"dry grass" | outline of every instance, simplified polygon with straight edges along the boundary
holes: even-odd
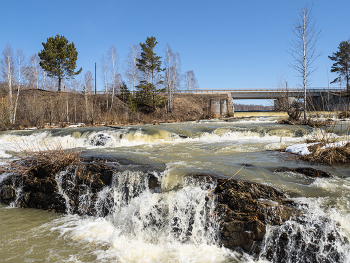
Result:
[[[343,164],[350,163],[350,143],[347,143],[346,145],[338,147],[329,147],[322,149],[323,145],[325,144],[321,143],[315,145],[309,146],[309,150],[313,153],[307,155],[301,156],[300,155],[299,159],[313,163],[322,163],[330,165],[337,164]]]
[[[30,173],[35,174],[50,175],[54,175],[63,168],[69,166],[73,164],[80,164],[80,159],[81,151],[74,149],[64,149],[62,145],[58,143],[54,143],[50,145],[45,144],[41,147],[33,145],[26,145],[25,149],[20,150],[20,153],[17,160],[12,160],[5,166],[0,168],[0,172],[15,172],[21,174],[22,176]]]

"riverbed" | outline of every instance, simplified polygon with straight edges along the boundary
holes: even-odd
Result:
[[[167,213],[157,213],[171,220],[172,214],[182,210],[180,218],[184,221],[189,220],[187,211],[192,210],[199,215],[202,208],[200,200],[208,193],[197,187],[185,185],[182,181],[185,174],[207,173],[230,177],[236,173],[235,178],[269,185],[278,188],[287,194],[307,211],[309,224],[305,226],[304,239],[314,243],[316,238],[312,230],[315,225],[326,221],[324,236],[335,230],[340,233],[341,238],[332,244],[333,248],[341,254],[343,262],[350,262],[350,246],[346,239],[350,239],[350,165],[323,166],[297,161],[290,156],[275,150],[303,142],[307,138],[320,134],[311,127],[276,124],[277,116],[262,116],[245,119],[226,120],[212,120],[171,124],[104,127],[86,127],[22,131],[9,131],[0,133],[0,162],[4,163],[14,158],[24,150],[36,151],[59,147],[82,151],[82,157],[99,156],[111,159],[116,158],[128,160],[149,167],[162,182],[160,194],[146,191],[109,217],[81,216],[70,214],[59,214],[33,209],[19,209],[14,202],[10,207],[0,204],[0,257],[3,262],[267,262],[263,253],[257,258],[221,247],[214,224],[209,227],[199,216],[196,234],[189,239],[174,238],[165,227],[152,229],[143,227],[148,217],[141,214],[149,215],[157,202],[167,208]],[[290,172],[274,172],[275,168],[284,166],[293,168],[306,166],[323,170],[332,174],[331,178],[307,178],[302,175]],[[332,131],[338,136],[345,136],[349,122],[342,122],[341,128]],[[268,232],[263,246],[267,247],[271,241]],[[291,253],[295,250],[293,240],[289,240]],[[301,227],[295,222],[288,222],[293,227]],[[7,176],[2,174],[0,180]]]

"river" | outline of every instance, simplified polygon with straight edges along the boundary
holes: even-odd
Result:
[[[336,229],[341,238],[331,243],[332,249],[342,254],[341,262],[350,262],[350,216],[350,165],[337,165],[333,166],[313,165],[297,161],[275,150],[284,148],[291,145],[304,142],[307,137],[316,136],[317,132],[311,128],[276,124],[277,117],[269,116],[226,121],[218,120],[169,124],[111,127],[90,127],[21,131],[8,131],[0,133],[0,162],[4,163],[25,149],[36,150],[59,146],[64,148],[81,150],[83,156],[101,156],[111,158],[121,158],[151,167],[162,182],[160,193],[156,193],[146,190],[122,207],[114,208],[114,213],[108,217],[64,215],[33,209],[18,209],[13,203],[10,207],[0,204],[0,262],[267,262],[263,253],[257,258],[220,247],[215,224],[209,225],[201,216],[202,205],[201,201],[207,193],[199,187],[183,184],[182,179],[185,174],[201,172],[226,176],[230,177],[245,165],[235,178],[274,186],[287,194],[306,211],[308,224],[302,226],[297,222],[290,221],[282,227],[303,228],[303,238],[307,243],[317,242],[321,245],[330,245],[322,239]],[[189,213],[197,216],[191,238],[173,236],[164,223],[159,227],[144,227],[151,213],[161,222],[169,222],[175,213],[184,222],[189,219]],[[326,171],[332,174],[332,178],[307,178],[302,175],[290,172],[273,172],[273,168],[282,167],[303,167],[308,166]],[[290,253],[302,253],[291,237],[289,241]],[[318,237],[313,231],[316,225],[323,225],[324,232]],[[268,230],[265,238],[264,247],[274,244]],[[338,127],[334,132],[339,136],[344,136],[344,129]],[[155,203],[162,204],[163,211],[154,211]],[[137,179],[138,174],[119,174],[120,178],[129,176]],[[348,127],[349,122],[343,122],[342,127]],[[2,174],[0,181],[8,175]],[[121,193],[114,189],[114,195]]]

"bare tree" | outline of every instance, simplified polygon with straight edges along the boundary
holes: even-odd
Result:
[[[193,71],[194,70],[189,70],[184,73],[184,78],[186,87],[188,90],[189,91],[196,90],[198,87],[197,80]]]
[[[109,68],[110,74],[112,81],[111,85],[112,91],[112,97],[111,102],[110,111],[112,110],[115,92],[115,91],[117,84],[117,78],[118,66],[118,55],[116,51],[116,49],[114,45],[111,45],[109,49],[107,54],[108,56]]]
[[[39,64],[40,63],[40,59],[36,52],[34,55],[30,57],[30,66],[31,82],[31,86],[37,88],[35,89],[39,89],[39,76],[40,68],[41,68]]]
[[[125,62],[125,74],[128,80],[130,89],[131,90],[133,91],[133,95],[135,93],[135,89],[136,83],[139,79],[138,71],[137,62],[140,57],[140,46],[138,45],[131,45],[129,48],[129,52],[127,56],[127,58]]]
[[[91,72],[92,71],[87,71],[84,76],[84,82],[83,91],[85,99],[85,106],[86,118],[86,122],[90,121],[89,120],[88,100],[88,94],[91,94],[93,89],[93,76]]]
[[[180,85],[181,76],[180,71],[180,58],[178,53],[174,53],[171,48],[169,44],[167,42],[166,48],[165,61],[164,59],[165,69],[165,77],[164,84],[168,93],[168,110],[171,112],[173,109],[173,95],[176,90]]]
[[[9,118],[10,123],[13,123],[13,90],[12,86],[13,82],[14,66],[14,61],[13,52],[11,47],[9,43],[7,45],[3,51],[3,53],[2,51],[3,56],[1,60],[1,70],[4,81],[7,84],[9,93],[9,106],[8,110]]]
[[[306,120],[306,88],[309,84],[311,75],[317,68],[313,67],[313,62],[323,53],[316,53],[316,45],[320,35],[321,31],[316,25],[312,12],[312,8],[309,9],[307,5],[302,8],[298,9],[299,15],[297,19],[293,19],[292,31],[295,36],[295,40],[292,41],[290,50],[288,51],[292,56],[294,58],[294,62],[290,66],[296,70],[298,74],[297,76],[301,79],[303,83],[304,97],[304,117]]]
[[[302,105],[299,99],[291,96],[291,94],[289,91],[287,82],[283,74],[279,74],[281,75],[278,75],[277,84],[278,90],[282,91],[281,93],[281,97],[275,100],[274,109],[277,110],[287,112],[288,116],[288,120],[293,122],[298,121],[299,121],[301,114],[301,113],[300,109]]]
[[[46,71],[44,70],[42,70],[42,88],[44,91],[45,87],[46,73]]]
[[[16,99],[13,112],[13,124],[14,124],[16,119],[16,115],[18,103],[19,94],[20,90],[21,82],[21,72],[23,63],[25,58],[24,57],[23,51],[20,49],[16,51],[17,55],[17,61],[18,65],[17,70],[18,74],[17,87],[17,92]]]
[[[106,96],[106,109],[107,111],[109,107],[108,106],[108,77],[107,62],[105,57],[104,54],[103,54],[101,58],[101,62],[102,76],[104,84]]]

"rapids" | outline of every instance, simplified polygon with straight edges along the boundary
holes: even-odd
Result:
[[[88,187],[80,196],[80,216],[72,214],[70,187],[75,184],[74,174],[71,178],[64,171],[55,175],[59,191],[66,203],[67,214],[63,215],[32,209],[17,209],[15,201],[10,207],[0,204],[0,259],[4,262],[233,262],[269,262],[266,258],[276,262],[279,253],[285,253],[285,262],[304,262],[308,248],[320,247],[318,262],[350,262],[350,165],[327,167],[320,165],[311,165],[286,158],[275,150],[303,142],[309,137],[318,136],[319,132],[304,126],[299,127],[276,124],[276,117],[258,117],[226,122],[218,120],[169,124],[113,127],[75,128],[0,132],[0,164],[15,158],[24,150],[35,151],[60,147],[82,151],[83,156],[97,156],[122,158],[154,168],[153,174],[162,182],[158,189],[148,189],[148,178],[143,171],[114,172],[112,185],[104,188],[99,192],[97,200],[92,200]],[[204,202],[208,193],[215,185],[201,184],[183,179],[185,174],[203,172],[231,177],[243,164],[247,164],[235,178],[274,186],[288,194],[306,214],[305,225],[293,218],[280,226],[269,226],[259,258],[254,258],[242,252],[232,251],[220,246],[218,230],[220,226],[216,220],[204,215],[213,214],[216,201],[214,197]],[[309,178],[290,172],[273,172],[274,167],[292,167],[310,166],[332,173],[332,178]],[[348,129],[336,128],[331,136],[346,137]],[[285,231],[289,233],[283,244],[276,244],[277,237],[281,237]],[[94,215],[86,215],[87,207],[93,207]],[[10,175],[0,174],[0,182]],[[21,195],[19,187],[15,194]]]

